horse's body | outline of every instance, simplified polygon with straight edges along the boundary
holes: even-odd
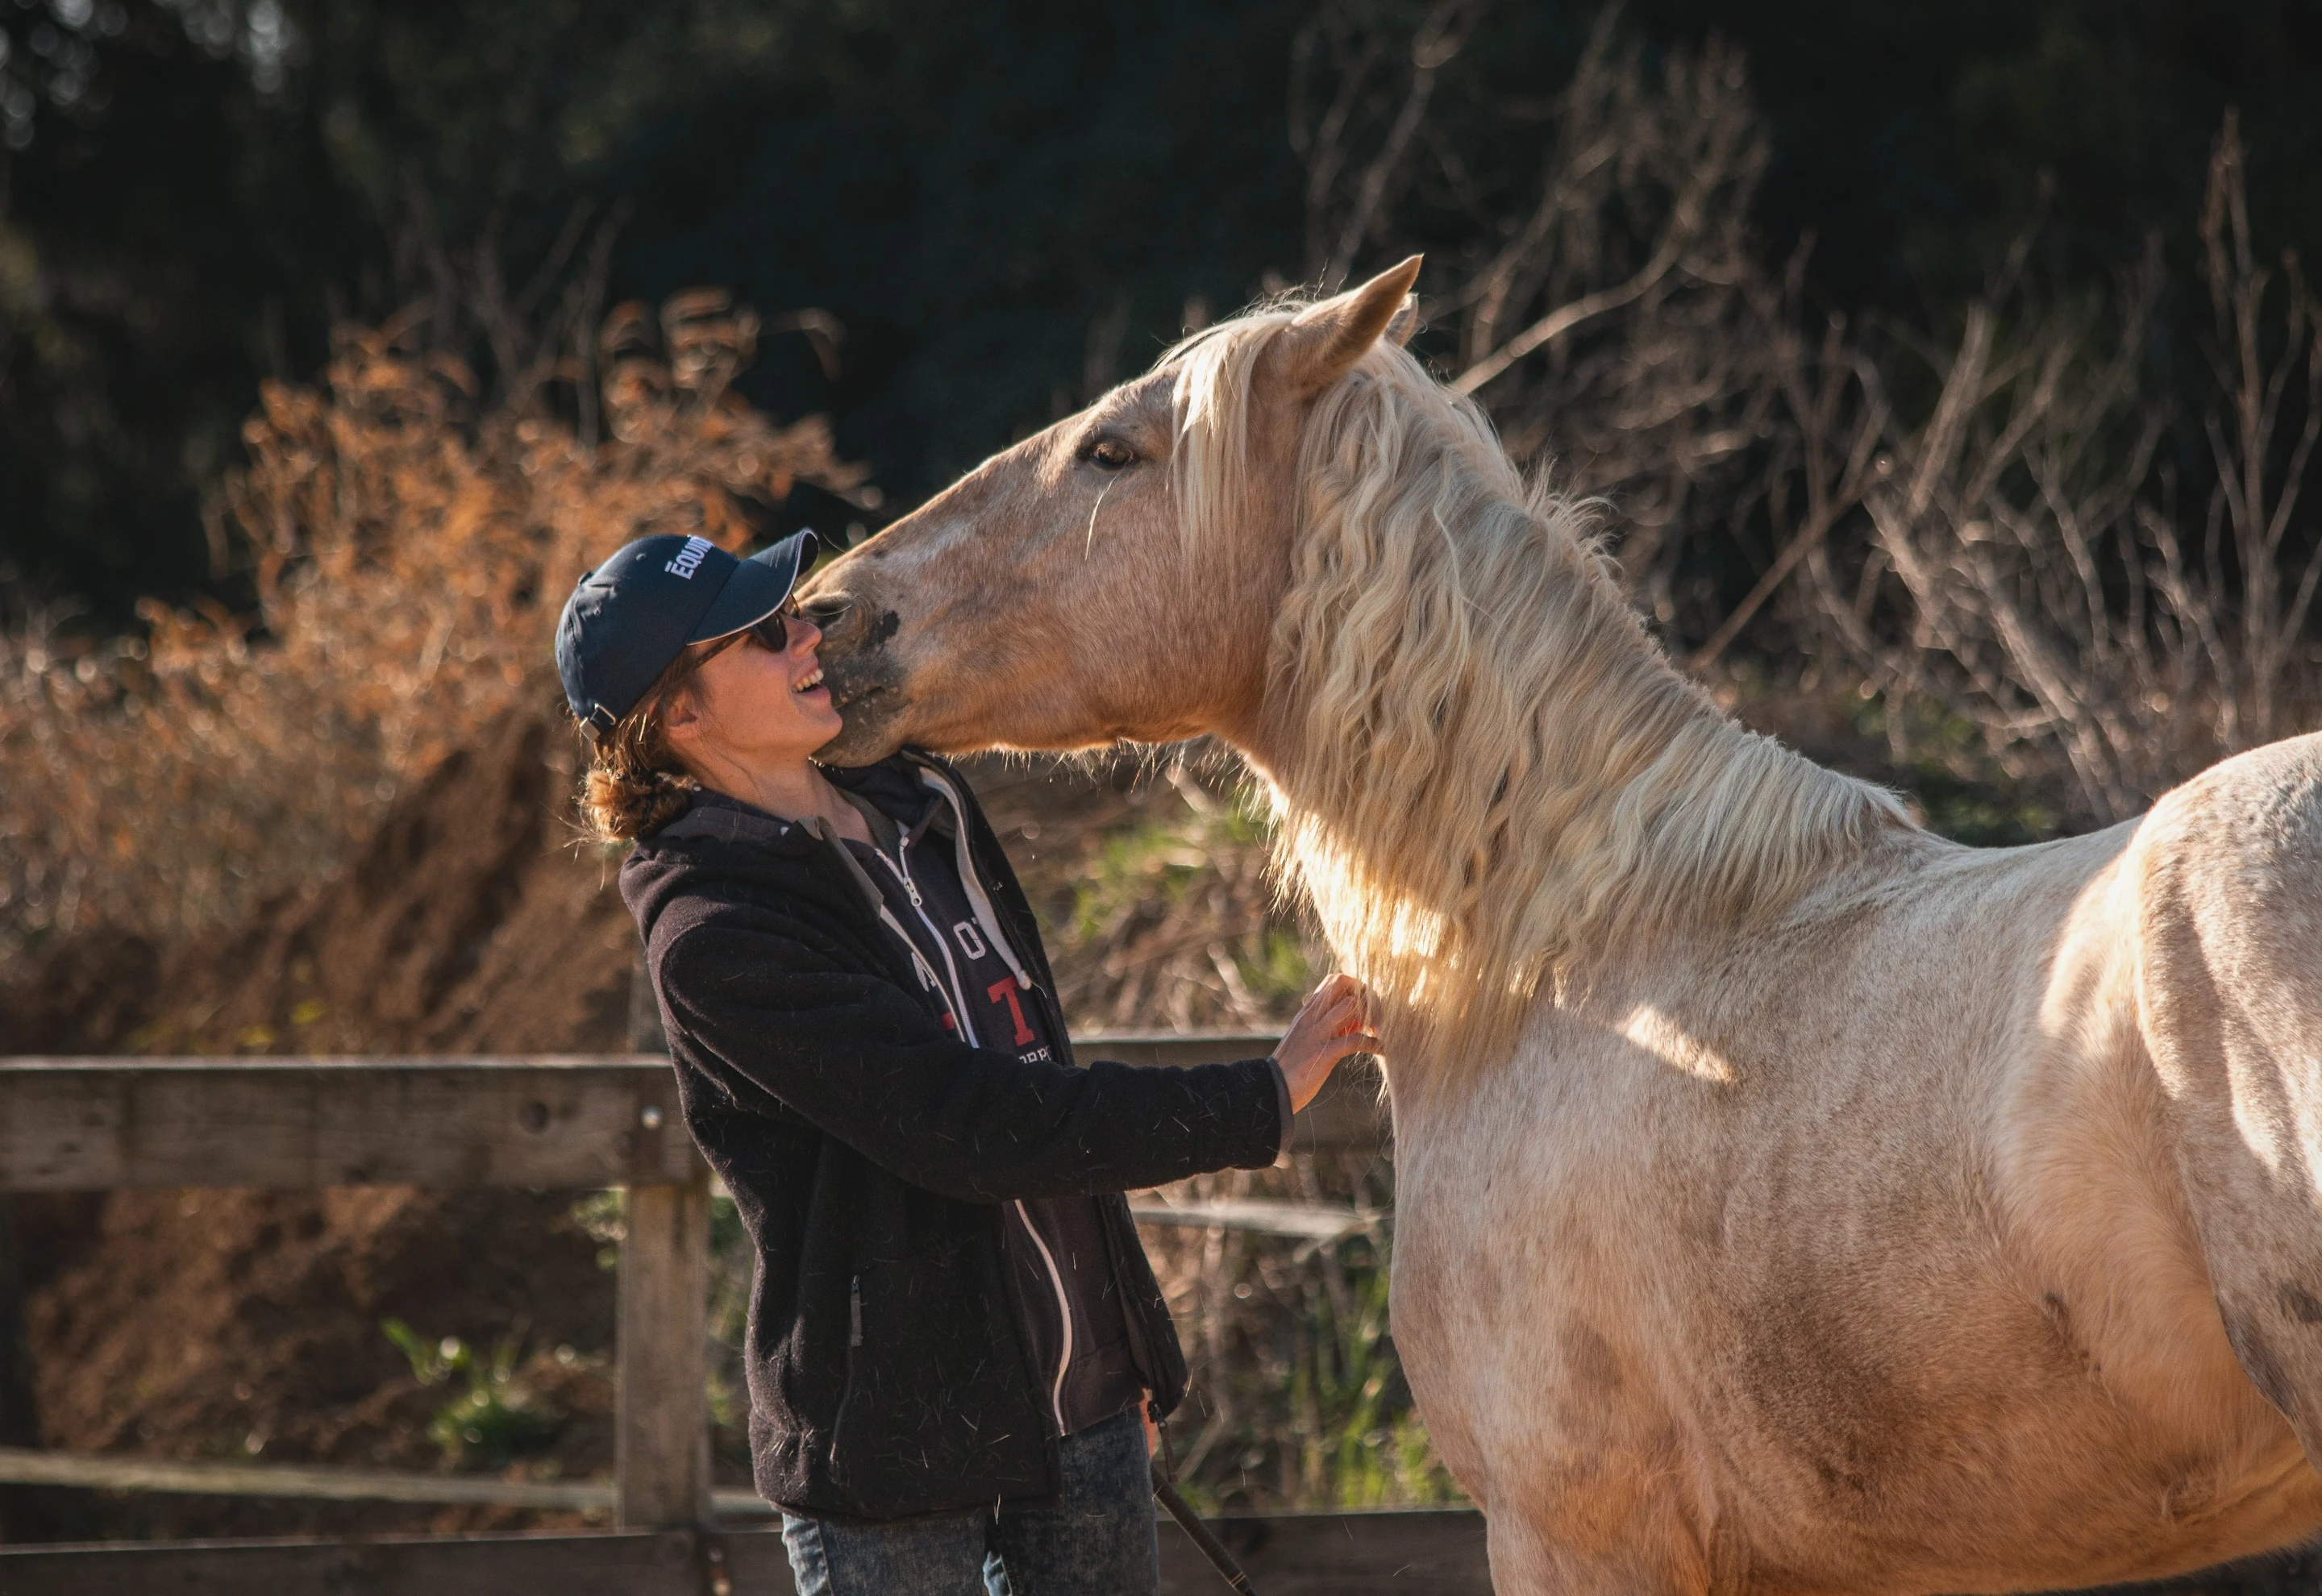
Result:
[[[2322,740],[2305,739],[2226,765],[2140,825],[2037,848],[1980,853],[1906,837],[1817,889],[1744,946],[1713,938],[1637,962],[1571,1007],[1540,1006],[1517,1050],[1540,1067],[1495,1071],[1459,1098],[1398,1104],[1396,1339],[1438,1447],[1490,1510],[1494,1566],[1503,1589],[2011,1590],[2159,1574],[2291,1541],[2322,1520],[2322,1483],[2229,1345],[2177,1160],[2211,1158],[2222,1181],[2258,1174],[2231,1122],[2220,1071],[2174,1114],[2139,1003],[2201,1005],[2204,971],[2177,961],[2198,918],[2272,919],[2279,952],[2311,964],[2312,932],[2230,896],[2239,870],[2287,839],[2252,834],[2253,810],[2297,789],[2308,827],[2278,894],[2322,902],[2322,828],[2314,825]],[[2302,1192],[2289,1192],[2275,1236],[2322,1241]],[[2280,1305],[2250,1302],[2271,1334]]]
[[[1736,728],[1659,659],[1562,507],[1529,500],[1477,421],[1379,339],[1409,285],[1408,271],[1301,313],[1247,318],[986,467],[814,581],[851,759],[896,744],[1056,746],[1215,733],[1239,747],[1275,797],[1288,863],[1341,957],[1379,993],[1398,1140],[1395,1333],[1422,1414],[1452,1473],[1488,1511],[1495,1580],[1502,1590],[2003,1591],[2155,1575],[2289,1543],[2321,1526],[2322,1198],[2322,738],[2286,743],[2220,765],[2133,825],[2034,849],[1969,851],[1920,831],[1887,798]]]

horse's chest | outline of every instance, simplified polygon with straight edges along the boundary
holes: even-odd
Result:
[[[1589,1281],[1624,1247],[1604,1223],[1610,1208],[1580,1198],[1589,1181],[1615,1180],[1618,1160],[1530,1106],[1492,1099],[1465,1111],[1398,1120],[1396,1221],[1393,1309],[1396,1336],[1419,1387],[1438,1386],[1440,1402],[1488,1402],[1504,1369],[1539,1367],[1538,1337],[1576,1303],[1598,1298]]]

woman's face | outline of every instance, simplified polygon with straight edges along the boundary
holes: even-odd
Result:
[[[778,652],[768,649],[754,631],[738,642],[704,644],[712,654],[696,671],[664,721],[672,750],[699,776],[722,762],[759,769],[803,761],[838,733],[843,723],[824,684],[817,652],[822,633],[794,612],[784,612],[784,647]]]

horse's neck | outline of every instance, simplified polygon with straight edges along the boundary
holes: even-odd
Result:
[[[1644,944],[1683,933],[1741,928],[1858,857],[1872,833],[1907,824],[1890,795],[1824,769],[1736,724],[1672,669],[1611,590],[1594,598],[1623,606],[1620,615],[1589,614],[1586,666],[1532,656],[1531,683],[1471,674],[1461,692],[1506,700],[1491,715],[1449,704],[1437,725],[1385,727],[1359,716],[1337,727],[1300,721],[1317,706],[1269,705],[1272,731],[1253,759],[1275,795],[1286,872],[1306,888],[1334,949],[1440,1051],[1497,1052],[1531,1002],[1597,961],[1631,956]]]

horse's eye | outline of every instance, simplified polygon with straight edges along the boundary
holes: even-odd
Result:
[[[1085,451],[1084,458],[1103,470],[1117,471],[1133,463],[1137,457],[1133,450],[1117,439],[1103,438],[1092,444]]]

